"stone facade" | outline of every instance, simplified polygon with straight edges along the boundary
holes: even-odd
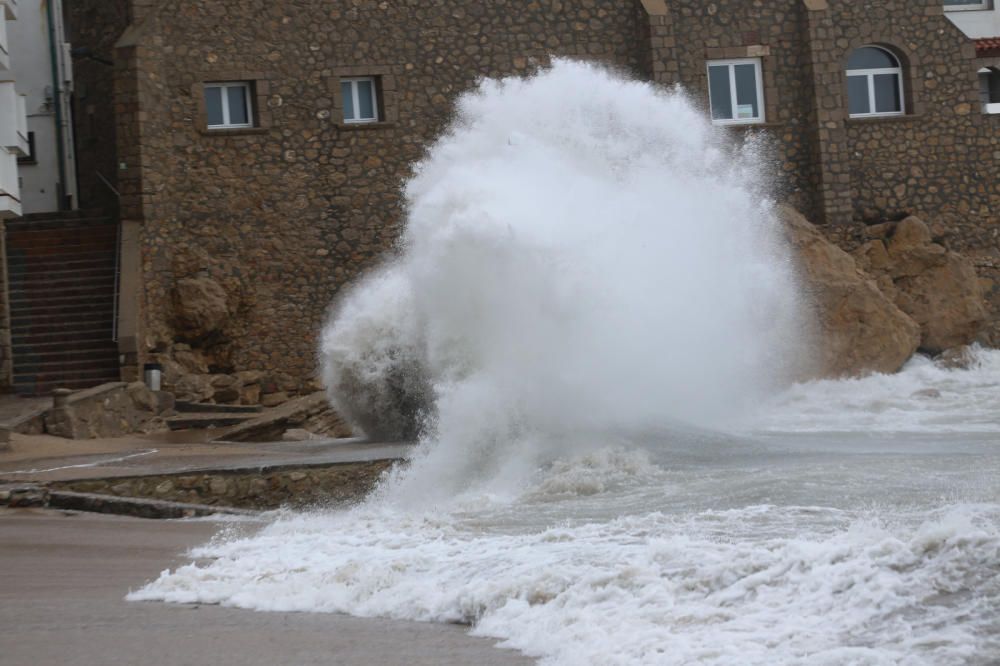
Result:
[[[254,509],[277,509],[283,507],[316,507],[359,502],[371,491],[386,472],[399,462],[394,460],[377,460],[365,462],[291,468],[264,468],[251,471],[241,470],[228,472],[210,471],[154,476],[124,477],[56,482],[50,484],[51,489],[122,497],[138,497],[193,504]]]
[[[132,367],[180,341],[204,347],[217,373],[239,370],[287,371],[306,384],[314,372],[316,337],[331,302],[342,288],[392,252],[402,224],[401,183],[449,118],[455,97],[481,77],[529,73],[555,55],[591,59],[663,85],[680,84],[705,105],[708,59],[761,58],[766,123],[725,128],[737,142],[751,136],[768,150],[776,193],[847,242],[860,222],[918,213],[946,245],[974,255],[992,301],[994,322],[1000,309],[997,283],[1000,138],[999,118],[978,113],[975,48],[944,16],[940,0],[612,0],[498,0],[484,4],[451,0],[335,0],[294,4],[253,0],[118,0],[78,0],[70,11],[71,32],[101,53],[115,34],[114,67],[81,72],[90,91],[113,85],[114,133],[95,125],[116,148],[114,162],[124,233],[120,340]],[[847,118],[845,63],[852,49],[870,43],[887,46],[903,61],[908,104],[906,116],[860,120]],[[209,340],[187,341],[173,309],[178,283],[205,278],[221,285],[231,317]],[[205,122],[204,83],[215,81],[249,81],[256,114],[253,128],[210,131]],[[379,122],[359,126],[342,123],[341,77],[375,76],[382,104]],[[83,175],[87,158],[108,166],[108,155],[95,150],[79,152]]]

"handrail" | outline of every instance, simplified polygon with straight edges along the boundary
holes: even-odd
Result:
[[[107,178],[99,171],[94,171],[95,174],[105,186],[107,186],[116,197],[120,199],[121,198],[121,194]]]

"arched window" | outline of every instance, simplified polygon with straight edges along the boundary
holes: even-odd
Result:
[[[872,46],[865,46],[856,50],[851,54],[846,70],[848,89],[849,111],[850,117],[858,117],[900,115],[904,113],[903,70],[899,60],[890,52],[883,48]]]
[[[983,104],[983,109],[984,113],[995,114],[1000,114],[1000,68],[991,68],[987,67],[979,70],[979,75],[981,90],[981,97]]]

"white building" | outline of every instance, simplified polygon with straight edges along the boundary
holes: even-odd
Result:
[[[11,59],[12,45],[10,39],[10,26],[18,17],[18,6],[15,0],[0,0],[0,219],[20,216],[23,211],[22,198],[19,185],[18,168],[18,159],[26,157],[30,151],[29,138],[25,115],[26,101],[24,96],[19,94],[15,84],[14,74],[11,69]]]
[[[16,13],[17,20],[6,24],[6,39],[9,55],[7,69],[1,72],[8,86],[17,90],[21,98],[26,121],[24,153],[16,166],[19,177],[22,214],[50,212],[76,208],[76,183],[71,111],[72,69],[69,47],[65,40],[61,0],[0,0],[7,10],[8,17]],[[0,110],[9,94],[0,91]],[[0,132],[8,126],[0,119]]]
[[[995,0],[945,0],[945,10],[949,19],[970,38],[976,40],[978,56],[982,66],[979,70],[981,96],[984,113],[1000,114],[1000,3]]]

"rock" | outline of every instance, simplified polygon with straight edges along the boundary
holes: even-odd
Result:
[[[801,274],[808,292],[818,325],[817,373],[822,376],[846,376],[877,372],[889,373],[897,371],[916,350],[920,339],[920,331],[916,323],[885,296],[870,277],[861,271],[852,257],[829,242],[800,214],[788,206],[780,206],[778,212],[785,225],[787,238],[797,253]]]
[[[235,373],[235,376],[241,381],[243,385],[260,384],[266,373],[258,370],[247,370],[245,371],[240,371]]]
[[[928,244],[932,242],[931,234],[926,224],[918,218],[911,216],[895,224],[891,237],[891,244],[897,248],[916,247]]]
[[[214,495],[223,495],[229,490],[229,486],[226,480],[220,477],[212,477],[208,484],[210,493]]]
[[[260,404],[261,392],[261,387],[257,384],[252,384],[248,385],[244,385],[240,390],[239,402],[243,405],[255,405]]]
[[[198,277],[196,278],[183,278],[177,281],[173,295],[174,314],[179,337],[188,340],[202,338],[221,330],[231,315],[226,292],[220,284],[208,277]]]
[[[890,295],[897,306],[917,322],[921,330],[920,350],[933,354],[954,347],[972,343],[987,320],[986,310],[975,268],[971,261],[931,241],[931,235],[926,225],[914,216],[898,222],[887,247],[888,263],[872,263],[866,268],[880,279],[891,280],[893,289]]]
[[[133,382],[128,385],[126,389],[129,397],[132,401],[136,408],[153,413],[158,413],[158,402],[155,394],[142,382]]]
[[[295,378],[288,374],[283,372],[271,372],[261,379],[262,392],[263,394],[284,392],[290,394],[295,393],[298,389],[298,383]]]
[[[242,384],[237,377],[230,375],[214,375],[211,380],[211,384],[214,390],[212,398],[217,403],[223,404],[239,402],[241,395]]]
[[[282,441],[308,441],[317,439],[321,439],[317,435],[307,430],[300,428],[293,428],[285,431],[282,436]]]
[[[969,369],[976,363],[976,359],[971,347],[967,345],[965,345],[945,350],[935,359],[935,363],[941,367],[948,369]]]
[[[283,404],[289,400],[289,396],[284,392],[278,392],[274,393],[270,393],[262,396],[259,403],[265,407],[274,407]]]
[[[211,384],[211,376],[207,375],[185,375],[176,381],[173,387],[173,391],[178,400],[197,402],[201,402],[207,400],[213,396],[215,391]]]
[[[868,271],[870,267],[879,268],[883,268],[889,265],[890,261],[888,252],[884,243],[880,240],[873,240],[862,245],[852,253],[858,265]]]
[[[191,350],[188,345],[182,345],[188,349],[179,349],[180,345],[175,345],[173,351],[173,359],[179,365],[188,373],[199,374],[204,374],[209,372],[209,364],[203,352],[199,350]]]
[[[939,390],[931,388],[927,388],[929,389],[924,389],[913,392],[910,397],[925,398],[940,398],[941,394]]]
[[[174,394],[167,391],[156,391],[154,393],[156,400],[156,413],[159,415],[163,415],[171,412],[175,409],[176,401]]]

